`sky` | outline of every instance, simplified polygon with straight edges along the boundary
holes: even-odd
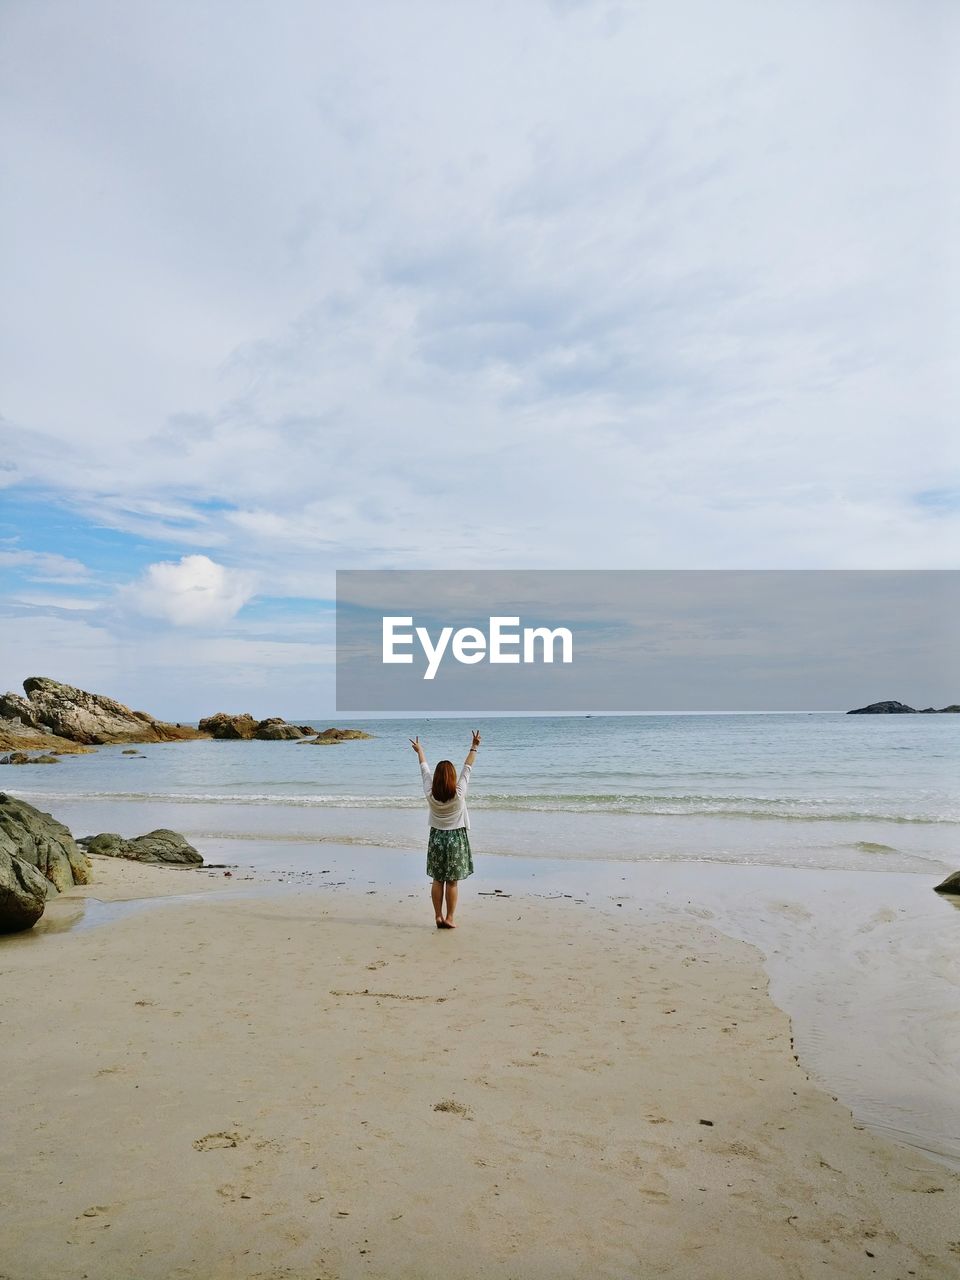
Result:
[[[333,707],[333,594],[336,569],[939,569],[956,567],[960,542],[960,447],[956,430],[957,264],[949,249],[960,167],[949,141],[959,11],[951,3],[866,0],[459,3],[187,0],[152,3],[7,0],[0,10],[0,236],[4,285],[0,332],[0,681],[16,690],[27,675],[46,674],[172,718],[193,719],[220,709],[294,716]]]

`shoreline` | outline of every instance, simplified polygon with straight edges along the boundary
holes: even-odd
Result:
[[[960,1050],[956,982],[951,911],[960,907],[953,899],[933,897],[915,875],[871,874],[689,864],[556,863],[484,855],[481,875],[467,885],[464,901],[469,905],[473,890],[494,897],[490,885],[502,885],[504,902],[570,901],[584,913],[600,911],[635,923],[705,921],[735,941],[750,943],[760,951],[776,1004],[790,1017],[798,1060],[813,1080],[845,1104],[860,1123],[955,1170],[960,1170],[960,1113],[952,1083]],[[55,899],[34,932],[94,929],[156,906],[192,902],[199,893],[207,901],[377,892],[381,887],[425,897],[420,868],[379,849],[325,846],[323,872],[272,864],[272,847],[263,848],[259,864],[228,863],[229,879],[217,863],[197,870],[134,864],[102,857],[107,877]],[[924,933],[926,952],[916,951],[916,934]]]
[[[0,1262],[14,1275],[71,1273],[139,1277],[297,1276],[636,1275],[638,1265],[675,1277],[820,1273],[843,1276],[953,1275],[960,1175],[863,1127],[793,1060],[790,1020],[773,1001],[758,950],[697,920],[646,923],[561,901],[472,896],[462,929],[446,935],[423,927],[423,894],[401,887],[266,890],[264,885],[98,858],[98,879],[77,896],[115,902],[151,886],[168,901],[163,912],[131,911],[105,928],[71,929],[0,949],[4,983],[11,1079],[30,1069],[34,1089],[17,1100],[0,1215]],[[455,1244],[437,1244],[435,1208],[443,1201]],[[89,974],[89,981],[49,986],[50,971]],[[44,992],[45,1017],[38,1023],[29,991]]]
[[[759,950],[776,1004],[790,1017],[800,1063],[816,1082],[851,1109],[859,1123],[960,1171],[960,1110],[952,1083],[960,1053],[960,1027],[952,913],[960,904],[934,895],[916,874],[680,863],[636,863],[505,858],[484,854],[480,875],[465,887],[465,902],[497,885],[516,903],[567,900],[585,914],[602,913],[634,924],[706,922],[735,941],[748,943]],[[323,845],[323,859],[295,865],[274,862],[284,849],[264,841],[243,850],[259,854],[259,861],[225,863],[232,875],[215,866],[191,870],[95,858],[105,875],[55,900],[35,930],[99,927],[154,905],[190,902],[198,893],[212,901],[319,893],[340,896],[385,889],[426,898],[420,855],[412,859],[377,847]]]

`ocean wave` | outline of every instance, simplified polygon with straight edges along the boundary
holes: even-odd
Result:
[[[806,822],[879,822],[910,825],[960,825],[960,813],[907,813],[865,808],[843,808],[840,802],[825,799],[701,794],[561,793],[488,793],[471,797],[470,808],[477,810],[542,813],[613,814],[642,816],[730,818]],[[422,797],[344,793],[314,794],[275,792],[248,793],[242,795],[219,792],[131,792],[89,791],[85,792],[19,791],[22,796],[34,800],[68,802],[105,801],[186,805],[226,804],[236,806],[324,809],[354,809],[415,810],[424,808]]]

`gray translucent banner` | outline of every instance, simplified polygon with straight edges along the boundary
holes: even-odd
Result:
[[[590,713],[594,712],[844,710],[891,698],[919,708],[960,702],[960,572],[950,571],[341,571],[337,573],[337,711],[355,713]]]

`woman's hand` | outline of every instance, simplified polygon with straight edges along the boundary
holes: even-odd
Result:
[[[414,739],[409,739],[412,747],[419,757],[423,757],[423,749],[419,741],[419,735]]]
[[[478,730],[472,730],[472,743],[471,750],[477,750],[481,742],[481,736]]]

